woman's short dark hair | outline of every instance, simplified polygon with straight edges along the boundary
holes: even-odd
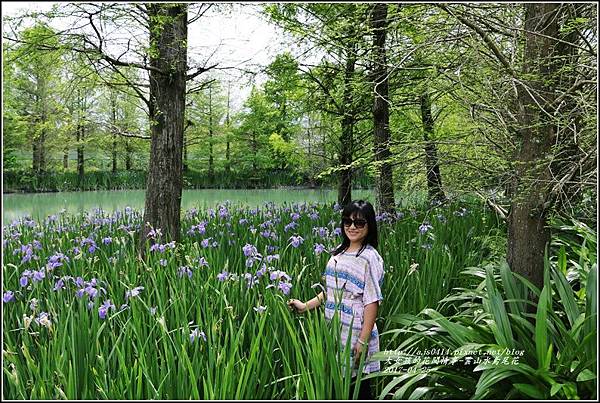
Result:
[[[349,218],[353,215],[357,218],[362,218],[367,221],[368,231],[361,247],[357,253],[356,256],[360,255],[367,245],[371,245],[375,250],[378,246],[378,235],[377,222],[375,216],[375,212],[372,204],[367,201],[361,200],[354,200],[345,206],[342,211],[341,218]],[[344,226],[340,219],[342,239],[342,244],[335,249],[332,253],[334,256],[344,252],[350,245],[350,241],[344,230]]]

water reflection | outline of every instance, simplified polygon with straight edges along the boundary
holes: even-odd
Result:
[[[143,210],[145,190],[122,190],[120,191],[62,192],[54,193],[14,194],[3,195],[3,223],[9,222],[14,219],[28,215],[37,220],[43,219],[49,215],[56,214],[65,209],[68,214],[80,213],[100,208],[109,213],[127,206],[137,210]],[[229,199],[233,204],[254,207],[262,205],[267,201],[271,201],[277,204],[300,202],[335,202],[337,198],[337,190],[313,189],[254,189],[250,190],[238,189],[204,189],[200,190],[183,190],[182,207],[183,211],[193,207],[200,208],[213,207]],[[370,190],[353,190],[353,198],[364,198],[374,203],[375,193]]]

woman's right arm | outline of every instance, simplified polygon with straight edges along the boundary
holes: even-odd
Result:
[[[288,305],[294,309],[299,313],[303,313],[309,310],[315,309],[320,306],[320,305],[324,299],[324,292],[320,292],[317,296],[310,300],[305,303],[295,299],[288,301]]]
[[[306,302],[306,310],[311,310],[316,308],[319,307],[324,299],[324,292],[320,292],[317,296],[310,300]]]

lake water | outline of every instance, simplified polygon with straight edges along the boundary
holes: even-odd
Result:
[[[127,206],[137,210],[144,210],[145,190],[123,190],[119,191],[62,192],[54,193],[12,194],[3,194],[3,221],[4,225],[14,219],[28,215],[37,220],[43,219],[50,215],[59,213],[63,208],[69,213],[79,213],[100,208],[109,213],[115,210],[121,210]],[[234,204],[254,207],[262,205],[267,201],[271,201],[277,204],[300,202],[334,203],[337,199],[337,190],[313,189],[231,189],[227,190],[217,189],[204,189],[200,190],[183,190],[182,209],[184,211],[193,207],[200,208],[213,207],[228,200]],[[354,189],[351,197],[365,199],[374,204],[375,200],[374,190]]]

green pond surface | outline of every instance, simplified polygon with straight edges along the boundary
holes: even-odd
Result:
[[[136,210],[144,210],[145,190],[120,190],[113,191],[62,192],[54,193],[12,194],[3,194],[3,224],[6,225],[15,219],[25,216],[29,216],[36,220],[43,219],[50,215],[59,213],[63,209],[70,214],[91,211],[100,208],[108,213],[123,209],[128,206]],[[228,200],[234,205],[240,206],[257,207],[267,202],[272,202],[276,204],[309,202],[326,203],[334,203],[337,199],[337,190],[329,189],[204,189],[200,190],[184,190],[182,200],[182,211],[195,207],[199,209],[213,207]],[[375,200],[374,190],[357,189],[352,192],[353,199],[362,198],[374,204]]]

